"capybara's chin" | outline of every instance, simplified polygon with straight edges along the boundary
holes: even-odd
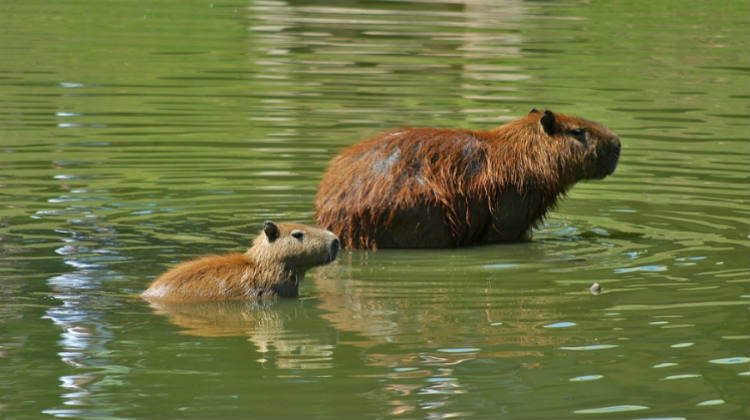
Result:
[[[526,116],[490,130],[478,131],[461,129],[403,128],[381,134],[344,149],[332,161],[319,186],[315,206],[317,224],[337,234],[343,246],[353,248],[436,248],[523,241],[531,238],[531,228],[539,223],[562,195],[577,182],[586,179],[601,179],[613,173],[619,159],[621,145],[617,135],[605,127],[589,120],[533,109]]]

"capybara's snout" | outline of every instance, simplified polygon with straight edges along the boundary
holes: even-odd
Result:
[[[337,255],[338,251],[340,247],[340,242],[338,238],[336,238],[332,241],[331,246],[331,251],[332,259],[335,259]]]
[[[616,136],[612,136],[607,143],[605,147],[606,150],[605,155],[604,163],[605,167],[605,173],[602,177],[610,175],[614,172],[618,164],[621,151],[621,144],[620,139]]]
[[[328,263],[332,262],[337,258],[338,252],[340,248],[340,242],[339,240],[336,236],[331,242],[330,246]]]

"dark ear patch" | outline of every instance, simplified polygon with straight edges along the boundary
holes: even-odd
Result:
[[[265,221],[264,224],[263,230],[269,242],[273,242],[280,236],[280,232],[278,226],[274,222],[270,221]]]
[[[551,136],[551,135],[555,134],[556,130],[556,126],[555,115],[550,110],[546,110],[540,121],[546,133]]]
[[[536,108],[532,108],[530,112],[528,113],[539,113],[540,111]]]

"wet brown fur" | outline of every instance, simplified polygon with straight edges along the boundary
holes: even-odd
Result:
[[[190,302],[251,299],[278,296],[297,296],[299,284],[304,277],[307,270],[315,266],[327,264],[335,259],[338,249],[338,240],[331,232],[295,223],[278,223],[266,222],[264,229],[247,252],[208,256],[179,264],[156,279],[141,296],[151,301],[168,302]],[[292,236],[296,233],[302,232],[301,239]]]
[[[620,152],[620,141],[614,133],[597,123],[560,114],[533,110],[524,117],[488,131],[426,128],[402,128],[379,135],[345,149],[333,159],[320,184],[316,198],[316,219],[319,225],[336,233],[345,246],[355,248],[435,248],[518,241],[530,238],[530,230],[571,186],[582,179],[601,179],[614,171]]]

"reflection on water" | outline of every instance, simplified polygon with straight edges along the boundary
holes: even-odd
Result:
[[[745,418],[750,415],[748,289],[748,67],[747,4],[687,1],[604,3],[497,1],[358,1],[346,3],[286,0],[231,4],[154,1],[147,7],[122,3],[1,3],[0,84],[0,323],[0,410],[4,417],[155,418],[315,417],[320,418],[563,418],[576,417]],[[455,250],[345,253],[337,264],[310,272],[297,299],[255,303],[150,306],[136,297],[158,273],[176,262],[206,254],[246,249],[264,219],[310,221],[316,185],[332,156],[343,147],[387,129],[407,125],[486,129],[525,114],[531,107],[544,107],[606,123],[623,139],[622,163],[607,181],[578,184],[535,232],[532,243]],[[597,296],[588,289],[596,282],[602,287]]]
[[[532,293],[523,294],[516,290],[508,290],[501,286],[466,279],[486,273],[470,265],[447,272],[441,269],[426,271],[426,278],[414,279],[406,285],[399,280],[406,268],[389,259],[402,251],[381,251],[364,261],[355,262],[353,258],[341,261],[338,266],[319,270],[320,275],[314,279],[320,302],[319,307],[327,313],[322,316],[340,330],[355,332],[368,339],[358,345],[369,346],[382,342],[421,346],[425,343],[436,342],[460,345],[459,336],[464,329],[471,334],[486,337],[487,344],[517,345],[523,347],[560,344],[542,334],[541,328],[559,316],[554,309],[557,299],[547,296],[536,296]],[[434,310],[448,305],[467,313],[456,320],[454,311]],[[373,266],[380,267],[377,276],[363,274],[360,270]],[[431,258],[430,254],[417,254],[410,259],[414,265],[420,256]],[[454,264],[467,263],[459,255]],[[496,336],[498,329],[503,331],[502,336]],[[430,328],[439,324],[442,328]],[[514,352],[515,356],[523,354]]]
[[[102,282],[111,277],[113,273],[106,271],[106,263],[120,259],[115,247],[117,232],[109,226],[102,227],[95,217],[90,217],[85,220],[71,218],[70,223],[79,228],[70,230],[58,229],[58,233],[66,235],[65,245],[54,250],[73,271],[51,277],[47,281],[53,296],[61,305],[49,307],[42,319],[50,319],[61,330],[57,354],[62,362],[73,368],[75,374],[63,375],[59,378],[64,409],[53,408],[44,410],[45,414],[64,417],[77,416],[81,414],[107,416],[111,415],[110,410],[96,410],[90,411],[89,407],[101,398],[93,391],[102,384],[122,384],[122,376],[129,373],[130,367],[114,364],[108,360],[109,344],[116,339],[112,324],[104,320],[106,312],[114,306],[112,300],[98,293],[103,289]]]
[[[184,333],[205,337],[238,336],[246,336],[256,347],[261,356],[257,361],[265,366],[268,362],[278,369],[324,369],[332,367],[334,342],[326,342],[319,337],[297,329],[301,318],[308,318],[303,305],[283,299],[282,302],[217,302],[182,304],[151,303],[150,305],[158,314],[167,316],[172,323],[182,329]]]

